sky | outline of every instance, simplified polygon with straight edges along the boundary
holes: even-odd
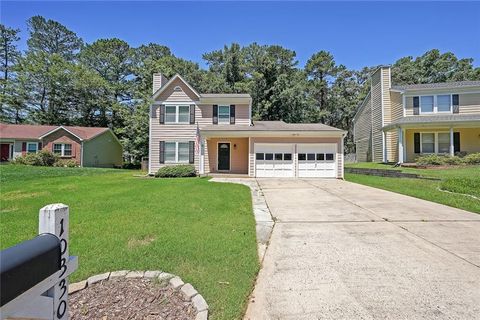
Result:
[[[0,19],[2,24],[22,30],[20,48],[25,50],[28,33],[25,22],[31,16],[40,15],[60,22],[75,32],[89,44],[97,39],[117,37],[126,41],[133,47],[152,42],[168,46],[176,56],[197,62],[204,68],[203,53],[221,49],[224,45],[234,42],[244,45],[252,43],[281,45],[296,52],[299,65],[303,66],[311,55],[321,50],[330,51],[338,64],[343,64],[352,69],[382,64],[391,64],[403,56],[417,56],[433,48],[439,49],[443,52],[452,51],[460,58],[474,58],[474,66],[480,66],[480,2],[298,2],[234,2],[168,2],[92,1],[86,2],[68,1],[36,2],[0,0]]]

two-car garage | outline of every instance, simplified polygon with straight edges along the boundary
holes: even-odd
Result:
[[[335,178],[339,176],[338,171],[337,143],[254,143],[254,149],[255,159],[254,164],[256,177],[306,177]]]

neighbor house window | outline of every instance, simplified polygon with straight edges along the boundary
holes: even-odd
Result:
[[[165,123],[175,123],[188,124],[190,120],[190,106],[186,106],[185,105],[181,106],[165,106]]]
[[[27,143],[27,152],[30,153],[36,153],[38,149],[38,144],[36,143]]]
[[[421,152],[424,153],[434,153],[435,151],[435,134],[433,133],[423,133],[421,136],[421,145],[422,149]]]
[[[189,142],[166,142],[165,145],[165,162],[170,163],[188,163],[189,161]]]
[[[433,113],[434,111],[434,96],[421,96],[420,99],[420,109],[421,113]]]
[[[218,123],[230,123],[230,106],[219,106],[218,109]]]
[[[451,95],[438,95],[437,98],[437,112],[450,112],[451,110]]]
[[[63,157],[64,156],[71,156],[72,154],[72,144],[61,144],[55,143],[53,146],[53,152]]]

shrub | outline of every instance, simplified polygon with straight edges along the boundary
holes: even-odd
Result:
[[[176,165],[172,166],[165,166],[159,169],[156,174],[157,175],[154,176],[163,178],[184,177],[195,177],[196,173],[195,169],[193,165]]]
[[[18,157],[16,157],[13,161],[13,163],[18,164],[24,165],[41,166],[43,165],[42,158],[36,153],[27,153],[23,155]]]
[[[418,165],[440,165],[445,164],[445,158],[446,157],[433,154],[429,155],[426,155],[418,157],[416,161]]]
[[[55,167],[68,167],[72,168],[73,167],[77,167],[79,166],[77,162],[75,160],[69,159],[59,159],[52,165]]]
[[[455,156],[457,156],[461,158],[464,158],[468,153],[465,151],[458,151],[460,152],[455,152]]]
[[[43,166],[53,166],[55,162],[59,160],[59,156],[47,150],[41,150],[41,151],[37,153],[37,155],[41,160]]]
[[[122,165],[123,170],[124,169],[139,169],[141,168],[141,164],[140,163],[128,162],[127,162]]]
[[[471,153],[473,154],[466,155],[463,159],[463,161],[467,164],[473,165],[480,164],[480,153]]]
[[[445,164],[450,165],[459,165],[463,163],[463,159],[457,156],[445,156],[444,159]]]

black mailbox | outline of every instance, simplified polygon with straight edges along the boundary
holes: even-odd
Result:
[[[59,238],[51,234],[46,233],[38,236],[33,239],[23,242],[15,246],[6,249],[0,252],[0,306],[4,305],[51,275],[60,270],[61,245]]]

